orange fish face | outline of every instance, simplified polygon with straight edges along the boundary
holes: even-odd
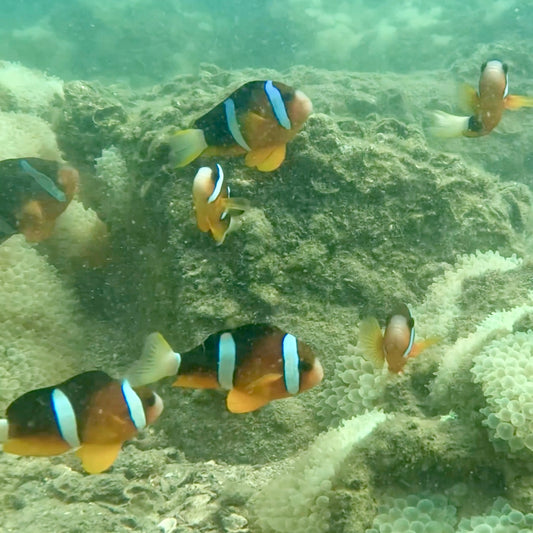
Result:
[[[499,61],[495,60],[486,63],[482,68],[479,84],[479,106],[478,117],[482,124],[484,132],[487,133],[494,129],[501,119],[505,105],[504,98],[507,94],[507,89],[508,85],[507,78],[507,66]]]
[[[383,350],[390,370],[394,372],[399,372],[406,363],[408,354],[410,350],[413,329],[406,317],[402,315],[393,315],[390,319],[386,327],[383,339]]]

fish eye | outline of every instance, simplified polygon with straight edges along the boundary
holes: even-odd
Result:
[[[505,74],[507,75],[508,71],[508,67],[507,63],[502,63],[502,68]]]
[[[299,363],[299,370],[301,373],[310,371],[312,369],[312,365],[308,362],[304,360],[300,360]]]
[[[484,61],[482,65],[481,66],[481,71],[482,73],[485,69],[487,65],[487,61]]]

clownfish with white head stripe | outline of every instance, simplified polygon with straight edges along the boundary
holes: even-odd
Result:
[[[175,353],[159,332],[147,337],[142,357],[127,373],[128,379],[134,384],[142,385],[153,382],[168,376],[177,376],[173,386],[192,388],[229,390],[226,402],[228,410],[234,413],[242,413],[254,411],[276,399],[287,398],[309,389],[320,383],[323,378],[323,369],[317,357],[308,345],[276,327],[264,324],[250,324],[231,330],[225,330],[209,336],[197,347],[181,354]]]
[[[529,97],[509,94],[508,69],[507,65],[498,60],[490,60],[482,64],[478,91],[465,83],[461,88],[461,100],[464,108],[473,114],[466,116],[456,116],[440,111],[434,112],[434,125],[431,129],[432,134],[438,137],[455,137],[459,136],[476,137],[487,135],[498,125],[502,117],[504,110],[516,110],[522,107],[533,107],[533,98]]]
[[[230,189],[225,180],[224,174],[221,165],[217,164],[213,167],[201,167],[194,178],[192,191],[194,208],[198,227],[201,231],[210,233],[218,245],[222,244],[227,234],[239,227],[238,216],[249,208],[249,201],[238,198],[230,198]]]
[[[383,332],[376,318],[370,317],[363,320],[360,325],[358,345],[364,355],[375,363],[377,367],[382,367],[386,360],[390,372],[400,373],[409,359],[415,357],[424,349],[439,341],[435,337],[423,341],[415,342],[415,334],[414,321],[407,306],[403,303],[397,305],[387,319],[385,328]]]
[[[146,387],[133,388],[127,380],[115,380],[102,371],[89,371],[75,376],[57,385],[34,390],[24,394],[15,400],[7,407],[5,419],[0,419],[0,439],[4,452],[25,456],[53,456],[75,449],[86,471],[90,473],[99,473],[109,468],[116,459],[124,441],[132,438],[142,429],[156,420],[163,410],[163,403],[159,396]]]
[[[194,122],[190,129],[176,132],[170,136],[170,163],[175,167],[184,167],[202,154],[209,156],[236,156],[246,154],[245,164],[261,171],[272,171],[279,167],[285,158],[286,144],[292,140],[303,126],[312,111],[311,101],[304,93],[280,82],[270,80],[246,82],[224,100]]]

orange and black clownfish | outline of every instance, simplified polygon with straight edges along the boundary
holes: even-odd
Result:
[[[77,190],[79,178],[79,174],[74,168],[62,165],[56,161],[52,161],[36,158],[0,160],[0,243],[15,233],[22,233],[29,242],[39,242],[48,238],[52,233],[56,219],[66,208]]]
[[[0,419],[0,438],[4,452],[25,456],[49,456],[61,454],[75,448],[86,472],[99,473],[109,468],[115,460],[124,441],[132,438],[143,428],[157,419],[163,410],[163,403],[159,396],[145,387],[133,389],[127,380],[115,380],[102,371],[89,371],[73,377],[57,385],[31,391],[19,397],[8,406],[5,419]]]
[[[533,98],[509,94],[508,77],[508,66],[497,59],[486,62],[482,64],[478,91],[468,85],[462,85],[461,98],[465,107],[472,115],[468,116],[457,116],[439,111],[434,113],[434,125],[431,131],[436,137],[454,137],[463,135],[469,137],[477,137],[487,135],[498,125],[505,109],[514,110],[524,107],[533,107]]]
[[[364,355],[374,362],[378,367],[382,367],[386,359],[388,368],[391,372],[400,373],[403,369],[409,358],[414,358],[424,349],[436,343],[439,339],[433,338],[418,342],[414,342],[415,336],[414,320],[407,306],[403,303],[397,305],[387,319],[385,329],[383,333],[376,318],[370,317],[363,320],[360,325],[359,332],[359,346]]]
[[[323,369],[318,359],[308,345],[276,327],[264,324],[250,324],[231,330],[225,330],[209,336],[202,344],[187,352],[180,354],[174,352],[160,333],[153,333],[147,337],[142,357],[127,375],[131,382],[139,385],[153,382],[168,376],[178,376],[172,386],[192,388],[229,390],[226,402],[228,410],[234,413],[244,413],[254,411],[274,400],[289,397],[311,388],[320,383],[323,377]]]
[[[271,171],[277,169],[285,158],[286,144],[293,139],[304,124],[312,110],[312,104],[308,97],[302,92],[279,82],[267,81],[252,81],[244,84],[219,104],[195,121],[189,129],[177,132],[170,137],[170,164],[176,167],[184,167],[202,154],[210,156],[235,156],[246,154],[245,161],[246,165],[262,171]]]
[[[200,167],[193,181],[193,201],[198,228],[204,232],[209,231],[218,245],[223,243],[227,234],[239,227],[238,217],[251,206],[247,200],[239,198],[230,198],[230,188],[224,181],[224,174],[221,165],[217,164],[213,167]]]

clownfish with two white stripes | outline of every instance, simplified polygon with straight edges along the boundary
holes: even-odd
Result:
[[[287,143],[292,140],[303,126],[312,111],[311,101],[304,93],[280,82],[270,80],[246,82],[224,100],[194,122],[190,129],[179,131],[170,136],[170,163],[175,167],[184,167],[202,154],[209,156],[237,156],[246,154],[245,164],[261,171],[271,171],[277,169],[285,159]]]
[[[244,413],[256,410],[276,399],[287,398],[309,389],[320,383],[323,378],[323,369],[317,357],[308,345],[276,327],[265,324],[249,324],[230,330],[225,330],[209,336],[197,347],[181,354],[174,352],[160,333],[152,333],[147,338],[141,359],[127,373],[128,380],[135,385],[143,385],[170,376],[177,376],[172,386],[192,388],[229,390],[226,402],[229,412]]]
[[[251,206],[247,200],[240,198],[230,198],[230,187],[225,181],[224,173],[221,165],[217,164],[213,167],[200,167],[194,179],[192,193],[198,229],[204,232],[210,232],[217,245],[223,244],[227,234],[239,226],[238,217],[244,213]]]
[[[124,441],[131,439],[142,429],[156,420],[163,410],[163,402],[159,396],[146,387],[133,388],[127,380],[115,380],[102,371],[89,371],[75,376],[57,385],[30,391],[17,398],[7,407],[5,419],[0,419],[0,439],[4,452],[25,456],[54,456],[74,449],[87,473],[99,473],[109,468],[117,457]]]

